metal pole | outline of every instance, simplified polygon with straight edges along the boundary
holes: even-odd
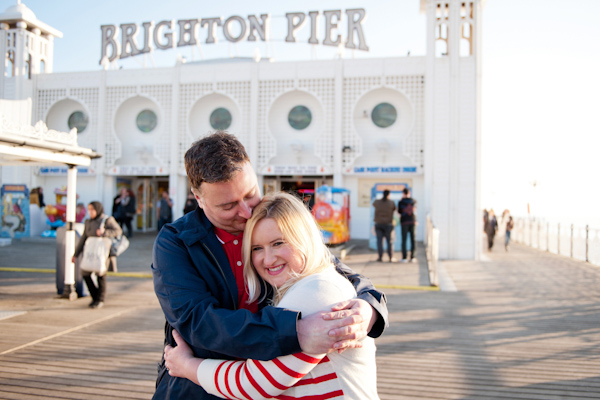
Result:
[[[74,263],[72,262],[72,258],[75,248],[75,233],[74,229],[76,205],[76,185],[77,167],[69,164],[67,180],[67,197],[66,220],[65,253],[65,280],[64,291],[62,297],[67,298],[71,301],[77,299],[77,295],[75,287],[74,269]]]
[[[560,223],[558,223],[558,227],[557,240],[557,254],[561,255],[560,254]]]
[[[570,235],[571,236],[570,241],[570,257],[573,258],[573,250],[574,232],[574,226],[575,225],[571,224],[571,228]]]
[[[585,258],[586,262],[589,262],[589,225],[586,225],[586,232],[585,251]]]

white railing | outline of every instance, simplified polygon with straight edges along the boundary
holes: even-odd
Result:
[[[439,231],[434,225],[429,215],[427,215],[426,220],[426,234],[425,239],[426,243],[426,256],[430,282],[431,286],[439,286],[439,282],[437,270],[437,267],[439,259]]]
[[[600,229],[592,228],[588,224],[584,227],[571,224],[567,224],[553,223],[541,221],[535,221],[523,218],[517,218],[511,236],[511,240],[541,250],[587,262],[600,266]]]

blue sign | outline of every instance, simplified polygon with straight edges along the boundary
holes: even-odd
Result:
[[[391,173],[417,173],[418,170],[416,166],[357,166],[353,168],[352,172],[357,174],[368,173],[384,173],[382,174]]]
[[[51,167],[40,167],[39,171],[39,175],[51,175],[60,176],[67,175],[68,171],[68,167],[58,166]],[[95,171],[89,167],[83,167],[79,166],[77,169],[77,173],[81,175],[95,175]]]

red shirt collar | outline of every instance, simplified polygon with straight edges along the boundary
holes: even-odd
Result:
[[[234,240],[242,241],[243,237],[243,232],[238,235],[237,236],[230,233],[215,226],[214,225],[215,234],[216,234],[218,239],[224,244],[231,242]]]

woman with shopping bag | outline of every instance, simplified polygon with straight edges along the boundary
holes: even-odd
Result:
[[[104,304],[106,289],[106,279],[105,275],[106,271],[117,271],[116,256],[109,256],[110,248],[110,238],[118,237],[122,235],[122,229],[113,217],[105,215],[102,204],[96,200],[88,204],[88,211],[89,217],[84,224],[84,231],[78,242],[74,252],[73,261],[83,253],[83,257],[80,266],[84,280],[92,297],[92,301],[89,306],[92,308],[101,308]],[[92,274],[97,275],[97,286],[92,278]]]

